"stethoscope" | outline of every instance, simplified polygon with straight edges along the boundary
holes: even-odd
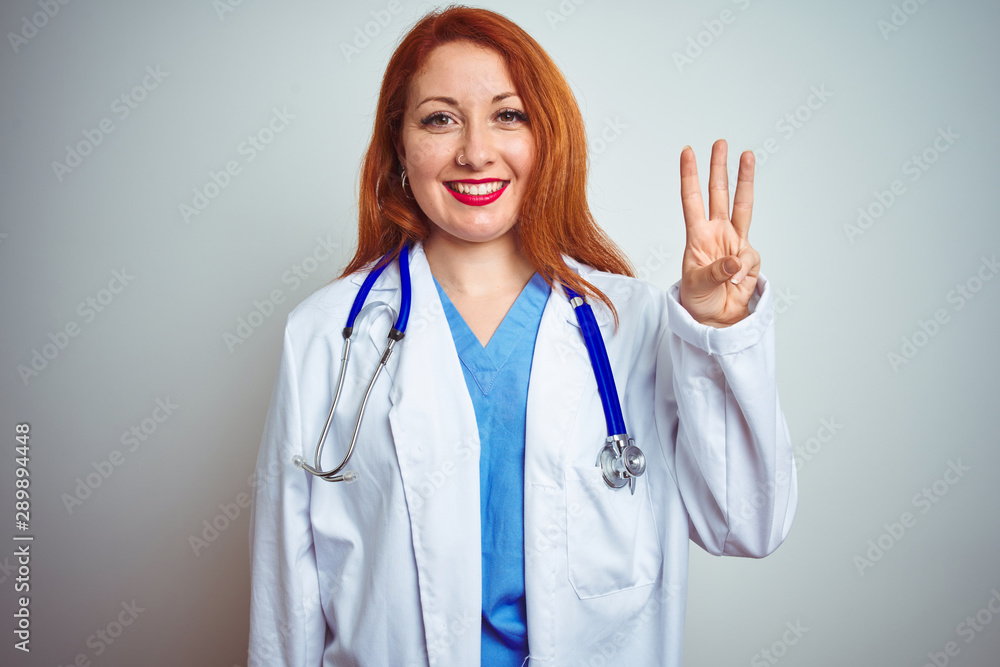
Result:
[[[579,294],[564,286],[564,290],[575,312],[595,375],[606,421],[608,435],[605,444],[599,452],[595,466],[601,468],[604,481],[611,488],[621,488],[628,484],[631,494],[635,492],[636,478],[643,474],[646,468],[644,455],[627,432],[606,348],[592,309]],[[352,305],[343,333],[344,341],[340,372],[332,404],[323,430],[316,447],[314,465],[310,466],[300,454],[292,458],[295,465],[322,479],[332,482],[352,482],[358,479],[358,472],[344,470],[353,454],[368,398],[381,372],[386,365],[396,344],[404,337],[410,308],[411,292],[409,265],[409,246],[404,246],[397,257],[401,286],[401,301],[397,318],[387,337],[387,343],[362,399],[349,447],[341,463],[331,470],[322,470],[320,461],[324,445],[341,393],[349,360],[354,324],[376,280],[389,263],[392,252],[386,254],[364,281]]]

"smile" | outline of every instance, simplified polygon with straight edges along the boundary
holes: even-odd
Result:
[[[446,188],[458,201],[466,205],[481,206],[489,204],[497,200],[507,187],[509,181],[496,180],[480,183],[468,183],[456,181],[445,182]]]
[[[455,192],[472,195],[483,195],[490,194],[504,187],[507,182],[498,180],[476,184],[456,181],[446,182],[446,187]]]

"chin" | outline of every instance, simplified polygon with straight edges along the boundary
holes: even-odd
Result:
[[[507,222],[499,223],[494,220],[485,221],[480,223],[475,221],[463,224],[451,224],[441,225],[429,220],[432,234],[439,233],[451,238],[468,242],[487,242],[499,239],[515,231],[517,225]]]

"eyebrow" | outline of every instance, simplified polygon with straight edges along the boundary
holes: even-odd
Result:
[[[458,101],[450,97],[434,96],[423,100],[417,105],[416,109],[428,102],[435,101],[441,102],[453,106],[459,106]],[[495,104],[509,97],[515,97],[518,95],[513,92],[506,92],[495,95],[492,100],[492,103]]]

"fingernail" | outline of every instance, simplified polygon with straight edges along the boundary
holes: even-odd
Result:
[[[692,147],[689,145],[685,145],[682,149],[682,153],[686,150]]]
[[[739,263],[735,260],[729,257],[724,263],[723,267],[726,272],[731,275],[735,274],[739,271],[740,267]]]

